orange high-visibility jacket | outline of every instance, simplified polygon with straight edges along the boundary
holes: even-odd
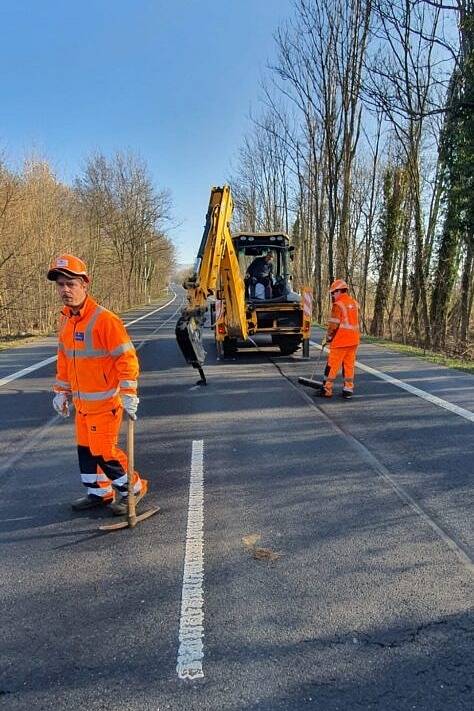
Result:
[[[59,335],[57,370],[54,391],[71,393],[77,411],[85,414],[102,412],[120,407],[119,393],[136,394],[139,369],[138,361],[135,349],[120,318],[98,304],[88,295],[79,315],[73,315],[69,308],[63,309]]]
[[[331,346],[336,347],[346,347],[360,344],[360,335],[358,313],[358,303],[345,292],[332,305],[331,315],[328,321],[327,336],[331,339]]]

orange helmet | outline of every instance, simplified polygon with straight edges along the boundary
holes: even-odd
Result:
[[[57,277],[61,274],[68,276],[79,277],[83,278],[87,282],[91,281],[87,273],[87,268],[85,262],[73,255],[67,254],[62,254],[54,259],[47,274],[47,279],[51,281],[56,281]]]
[[[337,290],[341,290],[344,289],[348,290],[349,287],[345,281],[341,279],[336,279],[331,285],[329,290],[331,294],[332,293]]]

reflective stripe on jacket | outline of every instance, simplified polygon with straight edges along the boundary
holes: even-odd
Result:
[[[139,368],[135,349],[120,318],[98,304],[88,295],[79,315],[73,315],[68,307],[61,312],[63,318],[60,327],[58,349],[57,374],[54,386],[54,391],[71,393],[77,411],[84,413],[98,413],[116,408],[120,405],[119,393],[136,394]]]
[[[331,346],[338,347],[345,347],[359,344],[360,340],[360,334],[358,314],[358,303],[346,293],[344,293],[333,303],[330,317],[328,321],[327,334],[331,340]]]

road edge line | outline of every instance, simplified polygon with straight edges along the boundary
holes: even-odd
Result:
[[[380,477],[402,502],[424,521],[447,546],[459,561],[470,573],[474,576],[474,562],[469,554],[462,544],[457,541],[435,521],[413,497],[406,491],[404,487],[396,483],[386,466],[371,452],[369,448],[317,406],[311,397],[293,382],[289,376],[285,375],[279,366],[275,363],[278,370],[296,392],[327,422],[347,440],[350,445],[360,454],[374,473]]]
[[[57,360],[57,354],[42,361],[36,363],[12,374],[0,379],[0,387],[20,378],[45,366]],[[173,298],[169,302],[133,321],[123,324],[127,327],[165,308],[175,301],[177,294],[175,293]]]
[[[468,410],[420,389],[362,363],[359,361],[355,362],[356,367],[363,371],[373,375],[395,386],[419,397],[431,403],[447,410],[462,417],[470,422],[474,422],[474,414]],[[310,340],[311,345],[315,346],[321,349],[321,345]]]

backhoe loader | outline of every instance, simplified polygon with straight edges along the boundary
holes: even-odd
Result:
[[[204,231],[192,275],[182,284],[188,293],[187,302],[176,325],[176,338],[186,361],[199,370],[202,384],[206,381],[202,368],[206,356],[202,343],[201,334],[208,311],[213,325],[218,356],[224,357],[237,353],[238,343],[258,334],[268,334],[283,355],[292,354],[302,343],[303,357],[308,357],[312,306],[312,289],[304,286],[301,295],[292,290],[289,270],[294,248],[290,246],[288,236],[281,232],[256,233],[244,232],[232,235],[230,229],[233,206],[230,186],[212,188]]]

